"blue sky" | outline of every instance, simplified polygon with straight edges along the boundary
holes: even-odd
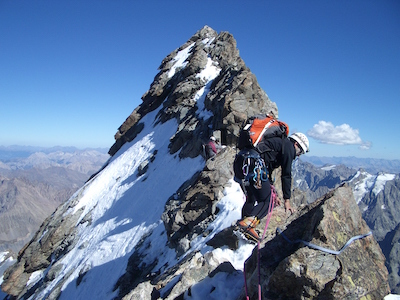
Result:
[[[310,138],[310,155],[323,156],[350,156],[395,159],[400,159],[399,120],[400,100],[400,2],[359,0],[347,1],[170,1],[53,1],[1,0],[0,5],[0,128],[0,145],[12,145],[98,147],[111,147],[117,129],[141,101],[141,97],[148,89],[164,57],[184,43],[206,24],[218,32],[227,31],[234,35],[241,56],[271,100],[277,103],[280,119],[288,123],[291,130],[305,132]]]

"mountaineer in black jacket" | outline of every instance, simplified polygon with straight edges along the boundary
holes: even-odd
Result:
[[[280,166],[282,169],[282,188],[285,211],[295,212],[290,203],[291,193],[291,184],[292,178],[291,173],[292,163],[295,158],[309,151],[309,142],[307,137],[301,133],[295,133],[287,138],[274,137],[263,140],[257,145],[256,150],[252,149],[244,149],[240,151],[235,160],[234,164],[235,176],[243,170],[244,166],[249,170],[250,174],[247,178],[248,182],[241,185],[246,195],[246,201],[242,209],[242,219],[237,222],[237,225],[254,238],[259,239],[258,235],[254,229],[262,218],[267,215],[271,194],[271,189],[270,184],[272,171]],[[246,156],[242,153],[250,153],[251,157],[261,156],[265,164],[268,174],[269,180],[261,175],[262,180],[257,181],[257,172],[260,174],[254,164],[246,163],[246,159],[240,159]],[[281,205],[280,199],[276,197],[277,205]]]

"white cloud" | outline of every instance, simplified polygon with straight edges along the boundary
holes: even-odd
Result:
[[[340,145],[360,145],[360,149],[364,150],[368,150],[371,146],[371,142],[365,142],[360,138],[358,129],[353,129],[347,124],[343,124],[338,126],[334,126],[331,122],[319,121],[318,124],[315,124],[312,129],[307,132],[309,136],[321,142],[322,143]]]
[[[363,142],[359,147],[359,149],[364,150],[368,150],[372,147],[372,143],[367,141],[368,142]]]

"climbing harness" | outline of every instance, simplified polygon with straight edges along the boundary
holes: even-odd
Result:
[[[257,189],[261,189],[262,185],[262,181],[267,181],[268,177],[267,178],[268,174],[267,169],[264,162],[261,158],[260,156],[257,156],[249,154],[244,158],[243,163],[242,169],[244,178],[244,184],[245,186],[249,184],[250,178],[253,179],[254,183],[254,187]],[[253,164],[252,162],[253,159]]]
[[[370,235],[373,235],[371,231],[365,234],[355,236],[348,240],[348,241],[341,249],[337,251],[322,247],[308,242],[300,239],[297,239],[293,241],[287,238],[280,228],[277,228],[277,232],[288,242],[292,244],[298,243],[302,243],[307,246],[314,249],[318,250],[335,255],[338,255],[343,251],[355,240],[364,238]]]

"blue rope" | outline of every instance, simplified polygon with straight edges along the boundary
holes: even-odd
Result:
[[[307,246],[311,248],[335,255],[338,255],[344,250],[355,240],[364,238],[370,235],[373,235],[371,231],[367,233],[362,235],[358,235],[353,237],[338,251],[325,248],[308,242],[300,239],[297,239],[293,241],[287,238],[280,228],[277,228],[278,233],[287,241],[292,244],[298,243],[302,243]]]

